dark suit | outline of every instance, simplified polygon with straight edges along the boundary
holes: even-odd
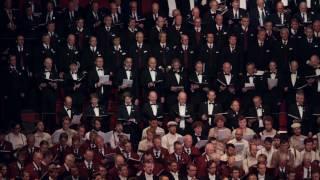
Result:
[[[99,57],[103,56],[103,51],[99,48],[95,47],[96,49],[95,51],[91,50],[90,46],[88,47],[87,47],[82,50],[80,63],[81,65],[81,70],[89,71],[93,66],[94,68],[94,63],[97,57]]]
[[[69,68],[69,65],[72,63],[80,63],[80,53],[76,47],[69,48],[68,45],[66,45],[60,49],[58,53],[59,58],[57,64],[59,72],[68,72]]]
[[[250,118],[249,120],[248,118],[249,124],[248,126],[257,132],[261,131],[261,127],[259,122],[262,121],[263,117],[268,115],[272,115],[271,114],[270,108],[266,105],[261,105],[261,107],[250,107],[248,110],[247,116],[248,115],[250,117],[255,117],[257,118],[251,121],[253,122],[250,122]],[[258,110],[260,110],[261,108],[262,116],[258,116]]]
[[[176,57],[180,59],[181,63],[186,70],[191,70],[193,68],[195,61],[196,56],[196,52],[195,52],[194,48],[189,45],[188,46],[187,50],[184,50],[182,46],[183,45],[180,45],[176,47],[175,52]]]
[[[139,92],[139,87],[138,83],[139,80],[138,75],[136,70],[130,69],[131,75],[130,73],[130,77],[127,77],[126,69],[123,67],[121,67],[121,68],[117,70],[116,79],[115,83],[116,85],[119,89],[119,94],[121,94],[125,92],[130,92],[134,99],[137,98],[138,98]],[[123,82],[125,79],[129,79],[133,81],[132,87],[128,87],[123,89],[119,87],[122,86]]]
[[[172,70],[170,70],[166,75],[165,85],[166,93],[166,103],[168,106],[166,107],[170,107],[174,104],[177,103],[177,97],[178,93],[182,90],[174,91],[172,91],[171,88],[174,87],[179,87],[177,86],[184,87],[182,88],[186,91],[188,87],[188,81],[186,72],[182,70],[179,70],[179,72],[175,72]],[[180,77],[179,81],[178,82],[177,78]]]
[[[180,123],[179,122],[177,128],[179,133],[180,134],[188,134],[192,132],[192,123],[186,121],[190,118],[194,118],[193,110],[193,106],[190,104],[186,104],[185,107],[185,117],[182,117],[179,110],[179,105],[178,103],[174,105],[173,105],[170,110],[170,117],[173,119],[177,118],[181,120],[179,121],[184,120],[185,122],[185,127],[183,128],[180,127]]]
[[[206,73],[210,76],[210,79],[216,77],[216,74],[218,70],[221,66],[220,66],[222,62],[221,61],[222,55],[222,51],[217,48],[214,42],[212,48],[209,47],[207,43],[205,45],[201,46],[199,51],[199,55],[201,59],[205,64],[205,69]]]
[[[207,90],[209,90],[210,86],[209,81],[210,83],[208,75],[205,73],[200,74],[202,75],[198,75],[197,72],[192,72],[189,76],[189,82],[191,86],[191,95],[190,99],[192,104],[195,108],[195,111],[199,110],[198,109],[199,104],[205,100],[206,98]],[[192,91],[192,86],[197,86],[199,87],[193,90]],[[198,76],[202,76],[202,80],[200,83],[200,80]]]
[[[215,88],[217,91],[217,99],[220,103],[221,101],[222,106],[224,109],[228,109],[230,105],[232,100],[237,96],[239,88],[239,80],[237,76],[237,75],[232,74],[226,75],[222,72],[221,72],[219,73],[218,73],[216,81],[214,82],[215,84]],[[230,77],[230,81],[228,85],[227,81],[228,75]],[[222,87],[221,86],[226,88],[224,90],[220,88]]]
[[[64,74],[64,91],[65,95],[71,96],[73,100],[73,104],[75,108],[79,111],[82,109],[83,102],[85,99],[85,95],[87,94],[86,85],[87,85],[85,81],[86,78],[86,74],[78,71],[76,74],[77,74],[77,79],[75,80],[73,79],[71,71]],[[75,86],[77,86],[80,85],[79,88],[75,88]]]
[[[153,70],[155,71],[148,69],[150,68],[145,68],[142,72],[140,78],[140,84],[143,92],[147,97],[147,94],[151,91],[156,91],[159,97],[161,97],[163,96],[164,80],[164,76],[161,70],[157,69]],[[155,78],[153,81],[152,77],[151,72],[155,72]],[[153,83],[155,85],[151,87],[149,87],[149,83]]]
[[[266,41],[265,40],[262,46],[260,46],[257,40],[250,45],[249,46],[250,50],[248,54],[248,59],[254,62],[258,70],[265,70],[269,62],[272,58],[272,49],[270,44]]]
[[[143,44],[141,48],[138,47],[136,42],[134,45],[130,46],[129,51],[129,56],[133,58],[133,60],[134,68],[137,69],[141,70],[142,69],[146,66],[147,62],[148,59],[151,53],[151,50],[148,44],[144,43]]]
[[[162,47],[159,42],[153,46],[152,53],[153,56],[156,57],[158,66],[163,66],[161,67],[165,68],[172,63],[171,62],[171,61],[174,55],[174,50],[172,46],[167,43],[166,43],[165,47]]]
[[[142,108],[142,115],[144,119],[145,122],[150,121],[148,120],[156,119],[160,121],[162,121],[164,117],[164,112],[162,104],[158,103],[154,105],[149,103],[150,102],[148,102],[144,104]],[[155,106],[157,107],[157,111],[156,115],[153,113],[152,108],[151,106]]]
[[[302,132],[304,135],[308,135],[306,134],[311,131],[312,132],[313,127],[312,127],[314,123],[313,122],[310,115],[311,114],[311,110],[306,103],[302,106],[303,110],[303,112],[302,117],[300,114],[298,109],[298,105],[295,103],[293,103],[288,106],[288,114],[290,114],[294,116],[299,118],[298,121],[300,121],[301,124],[303,124],[302,128]],[[291,126],[294,120],[296,120],[296,119],[289,116],[288,118],[287,127],[289,131],[291,128]]]

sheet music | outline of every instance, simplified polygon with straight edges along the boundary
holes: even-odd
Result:
[[[267,81],[269,89],[271,89],[277,86],[278,84],[278,79],[274,79],[268,78]]]
[[[126,85],[128,87],[132,87],[133,83],[133,80],[127,79],[123,79],[123,81],[122,85]]]
[[[110,76],[108,75],[102,75],[104,76],[99,76],[99,81],[103,84],[105,84],[110,81]]]
[[[74,115],[71,122],[71,125],[75,124],[76,125],[82,124],[81,123],[80,121],[82,117],[82,114],[78,114],[80,115]]]

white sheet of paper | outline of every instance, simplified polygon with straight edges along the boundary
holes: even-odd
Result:
[[[74,115],[71,122],[72,126],[74,124],[78,125],[82,122],[80,122],[82,115],[83,114],[78,114],[80,115]]]
[[[267,79],[268,87],[271,89],[277,86],[278,84],[278,79],[273,79],[269,78]]]
[[[179,126],[181,129],[185,129],[186,124],[185,126],[185,120],[183,119],[181,120],[180,121]]]
[[[255,87],[255,85],[251,83],[245,83],[244,87],[246,88],[250,88]]]
[[[127,79],[123,79],[123,85],[127,85],[128,87],[132,87],[133,83],[133,80]]]
[[[240,8],[241,8],[246,10],[247,8],[247,4],[246,0],[240,0]]]
[[[281,0],[281,2],[282,2],[284,6],[288,6],[288,0]]]
[[[110,77],[109,75],[104,75],[102,76],[101,77],[100,75],[99,80],[102,84],[106,84],[108,81],[109,83]]]

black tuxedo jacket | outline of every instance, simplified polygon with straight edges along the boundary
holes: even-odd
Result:
[[[296,45],[293,41],[292,39],[289,39],[286,45],[282,41],[282,40],[277,41],[274,47],[274,56],[277,62],[277,64],[283,73],[289,70],[289,62],[296,58]]]
[[[167,43],[166,44],[165,48],[161,47],[160,43],[156,43],[158,44],[154,44],[152,51],[152,54],[155,58],[156,56],[158,66],[163,66],[161,67],[165,68],[172,63],[171,62],[171,61],[174,55],[174,50],[172,45]]]
[[[175,72],[172,70],[170,70],[166,75],[165,83],[166,95],[166,102],[169,106],[170,108],[173,104],[177,103],[177,96],[180,91],[176,92],[171,90],[171,87],[182,86],[184,89],[184,91],[188,91],[189,83],[188,81],[186,72],[183,70],[178,71],[180,72]],[[175,74],[177,73],[180,75],[180,80],[178,84],[178,82]]]
[[[155,119],[162,120],[164,117],[164,112],[162,104],[158,103],[156,104],[157,108],[157,113],[155,116],[153,113],[151,105],[152,106],[149,102],[148,102],[144,104],[142,108],[142,115],[145,121],[150,121],[148,120]]]
[[[186,34],[188,32],[186,27],[184,26],[186,25],[181,25],[180,29],[175,29],[177,28],[173,25],[168,27],[168,38],[170,42],[173,46],[176,46],[180,44],[181,35],[184,34]]]
[[[123,46],[118,50],[117,51],[113,45],[112,47],[108,48],[108,49],[105,54],[104,57],[106,65],[106,67],[108,67],[114,72],[123,65],[123,63],[125,59],[128,55],[128,50]]]
[[[133,58],[133,60],[134,68],[138,70],[138,69],[141,70],[141,69],[146,67],[147,61],[151,54],[151,50],[149,45],[145,43],[143,43],[142,48],[138,48],[137,45],[137,43],[133,44],[135,45],[130,46],[129,51],[129,56]]]
[[[55,60],[57,56],[57,50],[51,46],[47,49],[41,44],[37,49],[36,47],[33,53],[33,58],[35,59],[34,63],[32,63],[34,71],[34,72],[38,73],[37,72],[41,71],[41,69],[43,65],[44,59],[47,57],[49,57],[53,59],[53,63],[55,64],[56,63]]]
[[[199,51],[199,55],[201,59],[205,64],[205,70],[207,74],[211,77],[215,77],[216,73],[221,66],[220,66],[222,63],[222,51],[217,48],[217,47],[214,42],[214,44],[212,48],[209,48],[208,46],[206,42],[205,44],[201,46]]]
[[[232,66],[232,73],[234,73],[236,75],[243,72],[245,66],[244,57],[242,49],[238,46],[237,45],[233,51],[232,52],[229,46],[228,44],[224,49],[223,47],[222,54],[223,58],[221,58],[225,61],[220,65],[221,68],[224,62],[230,62],[230,63]]]
[[[260,26],[260,25],[259,21],[260,17],[259,11],[257,6],[253,8],[252,8],[249,13],[250,18],[250,22],[251,26],[255,28],[259,26]],[[270,12],[268,8],[264,7],[266,8],[264,8],[265,16],[263,20],[263,22],[264,24],[267,19],[269,15],[270,17]]]
[[[313,130],[314,128],[313,126],[314,124],[310,114],[311,114],[311,110],[309,106],[305,103],[303,106],[303,116],[301,117],[298,109],[298,105],[295,103],[293,103],[288,106],[288,114],[290,114],[294,116],[299,118],[299,120],[302,125],[302,131],[304,135],[307,135],[308,132]],[[291,130],[291,126],[293,122],[294,119],[295,121],[295,118],[289,116],[288,119],[287,127],[289,131]]]
[[[106,30],[105,26],[102,26],[98,28],[96,32],[96,36],[98,41],[98,45],[103,51],[107,51],[112,45],[112,41],[115,36],[120,35],[116,32],[118,32],[118,29],[114,27],[111,27],[109,31]]]
[[[89,88],[92,93],[97,93],[99,96],[108,94],[108,92],[111,88],[111,86],[109,85],[103,85],[100,87],[95,87],[95,84],[99,82],[99,77],[95,67],[88,73],[88,84]],[[110,75],[110,71],[106,69],[104,69],[104,75]],[[110,77],[110,81],[112,81],[111,75]],[[102,92],[102,86],[103,88],[103,95]]]
[[[176,45],[175,54],[176,55],[175,57],[179,58],[183,67],[190,70],[190,69],[194,69],[193,68],[195,61],[197,55],[195,50],[192,46],[188,45],[188,49],[185,51],[183,50],[182,45],[178,45],[177,47]]]
[[[216,26],[216,25],[209,27],[208,25],[207,30],[207,31],[213,33],[215,37],[215,44],[218,50],[220,50],[227,44],[227,40],[230,32],[229,28],[227,26],[223,25],[221,30],[219,31]]]
[[[134,80],[133,81],[132,87],[129,87],[124,89],[120,89],[120,93],[127,91],[129,91],[134,98],[136,98],[138,97],[139,89],[139,80],[137,72],[133,69],[131,69],[131,73],[130,80]],[[124,79],[128,79],[126,72],[126,71],[123,67],[117,70],[116,79],[115,84],[116,82],[116,86],[120,88],[120,87],[123,83],[123,82]]]
[[[200,105],[199,110],[199,117],[201,118],[202,115],[209,115],[208,108],[208,103],[206,100],[204,103],[203,101]],[[212,105],[214,106],[213,109],[212,113],[210,114],[214,115],[220,113],[224,112],[223,111],[223,109],[221,105],[222,104],[220,104],[216,102]],[[212,119],[213,121],[213,118]]]
[[[80,52],[75,46],[74,49],[69,49],[67,45],[63,46],[65,47],[60,48],[59,52],[58,53],[59,58],[57,64],[59,72],[67,72],[69,70],[69,66],[71,63],[75,63],[80,62]]]
[[[122,104],[119,106],[118,119],[121,122],[125,122],[129,120],[130,119],[135,119],[137,123],[138,122],[140,118],[140,114],[138,106],[132,104],[131,107],[131,109],[130,116],[128,112],[125,104]]]
[[[87,47],[82,50],[80,62],[81,66],[81,70],[84,70],[89,71],[93,66],[94,68],[94,63],[97,57],[103,56],[103,51],[99,48],[96,47],[96,51],[91,51],[90,47]]]
[[[151,74],[148,68],[145,68],[142,72],[140,78],[140,82],[141,86],[145,92],[150,92],[148,91],[154,90],[156,91],[158,95],[162,96],[163,95],[164,83],[164,76],[162,71],[158,69],[155,70],[156,72],[155,82],[153,82],[151,75]],[[151,83],[152,82],[156,85],[153,87],[148,87],[148,84]]]
[[[260,70],[265,70],[269,62],[272,58],[272,49],[270,44],[266,41],[264,42],[262,47],[259,46],[258,41],[254,41],[249,47],[250,47],[250,50],[248,54],[248,59],[252,60],[255,64],[257,69]]]

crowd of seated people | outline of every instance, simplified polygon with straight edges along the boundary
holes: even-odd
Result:
[[[0,6],[0,74],[2,85],[0,89],[0,179],[11,180],[127,180],[131,179],[148,180],[320,180],[320,0],[281,0],[277,1],[263,0],[149,0],[98,0],[88,1],[70,0],[66,2],[54,0],[4,0]]]

